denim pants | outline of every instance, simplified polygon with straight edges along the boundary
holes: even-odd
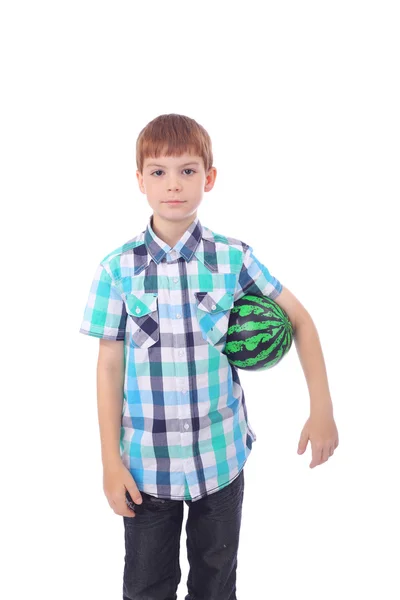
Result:
[[[189,570],[187,583],[188,593],[184,600],[236,600],[236,579],[237,559],[244,490],[244,469],[230,484],[218,491],[197,501],[160,499],[142,492],[143,503],[135,506],[136,518],[123,517],[125,536],[125,562],[123,578],[123,600],[177,600],[177,589],[181,579],[181,572],[179,560],[180,540],[183,518],[183,501],[188,505],[188,515],[186,523],[186,541]],[[131,496],[126,490],[126,497],[129,504],[133,505]]]

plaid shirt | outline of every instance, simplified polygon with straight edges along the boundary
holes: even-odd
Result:
[[[194,501],[222,489],[240,474],[256,438],[248,420],[244,394],[236,367],[231,365],[223,351],[226,340],[230,311],[234,302],[246,293],[262,294],[274,299],[282,290],[282,285],[253,254],[252,247],[238,240],[215,233],[202,225],[197,216],[172,249],[153,232],[151,216],[144,231],[105,257],[98,266],[93,280],[80,329],[81,333],[105,339],[124,341],[125,357],[125,370],[120,442],[121,457],[140,490],[160,498]]]

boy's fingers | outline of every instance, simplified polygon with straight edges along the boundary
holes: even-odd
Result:
[[[142,504],[142,497],[139,490],[138,490],[136,486],[132,485],[130,486],[129,486],[127,490],[131,498],[135,504]]]
[[[127,500],[132,500],[136,504],[142,504],[143,500],[141,495],[139,491],[136,486],[132,485],[130,485],[127,490],[128,494],[129,494],[130,498],[128,496]],[[125,496],[127,495],[125,492]]]

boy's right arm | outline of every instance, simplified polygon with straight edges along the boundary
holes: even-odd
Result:
[[[121,461],[119,447],[123,391],[124,369],[124,343],[121,341],[114,341],[99,339],[99,352],[97,366],[97,394],[98,414],[100,430],[102,459],[103,466]]]
[[[111,340],[99,339],[99,351],[97,367],[97,400],[103,470],[104,491],[110,505],[117,514],[131,517],[135,516],[133,511],[128,508],[125,498],[125,487],[135,503],[141,504],[141,495],[132,476],[121,460],[120,451],[120,435],[124,377],[124,342]]]

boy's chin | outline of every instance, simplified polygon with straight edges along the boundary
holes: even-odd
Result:
[[[161,217],[180,220],[187,218],[191,216],[195,215],[198,207],[191,207],[185,203],[181,205],[171,206],[166,204],[162,204],[158,210],[153,209],[154,213],[157,213]]]

